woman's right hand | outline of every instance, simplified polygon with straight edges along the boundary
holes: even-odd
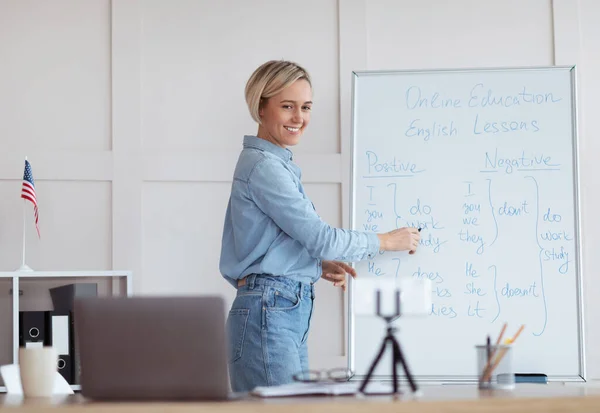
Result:
[[[417,228],[411,227],[404,227],[382,234],[378,234],[380,241],[380,249],[386,251],[402,251],[409,250],[409,254],[414,254],[419,244],[420,238],[420,234]]]

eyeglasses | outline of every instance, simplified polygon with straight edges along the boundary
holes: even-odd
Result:
[[[354,375],[352,371],[348,369],[342,368],[336,368],[328,370],[311,370],[298,373],[294,374],[293,379],[294,381],[308,383],[325,382],[329,381],[336,382],[343,382],[347,381]]]

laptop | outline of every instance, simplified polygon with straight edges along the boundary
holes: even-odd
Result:
[[[97,400],[217,400],[230,398],[228,374],[224,300],[218,296],[172,297],[139,296],[135,297],[88,297],[75,299],[74,317],[77,346],[79,350],[81,392],[84,397]]]

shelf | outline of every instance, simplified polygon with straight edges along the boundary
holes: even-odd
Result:
[[[72,385],[70,386],[73,391],[81,391],[81,386],[79,385]],[[7,391],[5,386],[0,386],[0,393],[6,393]]]
[[[91,283],[96,284],[96,295],[100,297],[105,296],[132,296],[132,271],[109,271],[6,271],[0,272],[0,365],[18,363],[19,335],[19,311],[52,311],[53,305],[50,289],[68,284]],[[71,384],[71,388],[75,391],[81,390],[80,385]],[[0,393],[6,393],[6,386],[0,386]]]
[[[0,278],[11,278],[15,277],[22,278],[52,278],[75,277],[131,277],[131,271],[29,271],[25,272],[15,271],[12,272],[0,271]]]

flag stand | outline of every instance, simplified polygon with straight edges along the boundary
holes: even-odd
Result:
[[[22,262],[21,266],[16,270],[19,272],[29,272],[33,271],[25,262],[26,239],[26,202],[27,202],[24,198],[23,203],[23,235],[22,240],[23,238],[22,253]]]

